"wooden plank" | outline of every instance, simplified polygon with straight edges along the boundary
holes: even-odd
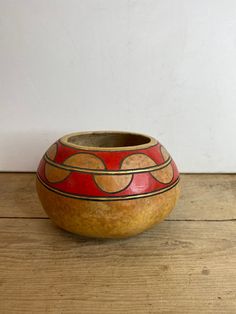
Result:
[[[201,174],[181,175],[182,192],[181,197],[177,206],[168,219],[187,220],[185,219],[196,220],[213,220],[236,219],[236,175],[224,174]],[[38,200],[35,189],[35,175],[30,173],[0,173],[0,217],[47,217],[42,208]]]
[[[0,173],[0,217],[47,217],[42,208],[40,204],[36,193],[35,186],[35,173]]]
[[[182,188],[182,192],[180,200],[175,209],[171,214],[169,218],[183,220],[189,219],[196,220],[217,220],[236,219],[236,174],[186,174],[181,176]]]
[[[157,227],[137,237],[123,240],[86,240],[63,231],[57,228],[48,219],[0,219],[0,313],[65,313],[98,314],[127,313],[132,314],[155,313],[236,313],[236,221],[218,222],[203,222],[195,221],[187,222],[165,221]]]

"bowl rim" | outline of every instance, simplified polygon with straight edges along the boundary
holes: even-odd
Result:
[[[148,135],[140,133],[126,131],[104,130],[100,130],[98,131],[89,131],[75,132],[67,134],[60,138],[59,141],[66,146],[67,146],[83,150],[98,151],[121,151],[138,150],[145,149],[149,148],[158,144],[158,141],[154,138]],[[127,146],[104,147],[100,146],[92,146],[80,145],[70,142],[69,139],[70,137],[82,135],[96,135],[98,134],[122,134],[146,137],[149,141],[143,144],[142,144]]]

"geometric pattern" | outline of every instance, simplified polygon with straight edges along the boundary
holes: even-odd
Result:
[[[176,165],[164,147],[159,143],[143,149],[109,151],[97,150],[89,150],[79,149],[61,142],[59,140],[51,146],[45,154],[40,163],[37,173],[38,178],[45,187],[54,192],[68,197],[80,199],[108,201],[131,199],[141,198],[163,193],[172,188],[179,182],[179,174]]]

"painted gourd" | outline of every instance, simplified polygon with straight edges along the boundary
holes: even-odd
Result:
[[[43,207],[50,218],[60,227],[68,231],[85,236],[103,238],[120,238],[135,235],[151,227],[165,218],[174,207],[179,195],[179,174],[176,166],[170,155],[162,145],[152,137],[140,134],[123,132],[80,132],[67,135],[55,142],[47,151],[40,162],[37,173],[37,191]]]

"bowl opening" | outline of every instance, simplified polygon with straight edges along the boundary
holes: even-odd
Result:
[[[69,137],[68,136],[67,142],[76,145],[80,146],[93,147],[114,148],[115,147],[129,147],[146,144],[152,141],[150,137],[139,134],[126,133],[118,132],[107,132],[101,133],[97,132],[90,132],[92,133],[88,133],[73,135]]]

